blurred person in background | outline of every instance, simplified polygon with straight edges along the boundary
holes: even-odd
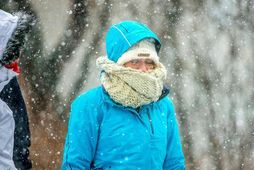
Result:
[[[28,118],[27,112],[24,100],[16,77],[20,72],[18,65],[17,59],[19,58],[25,40],[25,36],[29,31],[34,22],[33,18],[29,15],[21,12],[18,12],[13,15],[2,10],[0,10],[0,105],[0,129],[1,133],[0,138],[0,169],[8,169],[29,170],[32,166],[31,162],[28,157],[29,155],[30,138],[30,134]]]
[[[156,34],[143,24],[135,21],[124,21],[111,26],[107,33],[106,40],[106,44],[107,56],[97,58],[97,65],[101,70],[100,80],[102,85],[90,90],[76,98],[72,104],[66,140],[62,165],[62,170],[77,169],[83,170],[88,169],[113,169],[117,170],[124,169],[157,170],[184,170],[185,167],[178,126],[173,104],[167,95],[169,94],[169,89],[164,86],[167,71],[163,65],[159,60],[158,53],[162,44]]]

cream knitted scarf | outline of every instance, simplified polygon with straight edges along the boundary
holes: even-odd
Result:
[[[119,65],[110,60],[105,57],[99,57],[97,60],[97,66],[101,68],[105,72],[102,72],[101,77],[101,82],[105,89],[109,94],[112,99],[116,102],[121,104],[124,106],[128,106],[134,108],[136,108],[140,106],[145,105],[158,100],[161,95],[163,87],[163,81],[166,77],[166,69],[161,63],[157,64],[157,67],[153,70],[146,72],[141,72],[137,70]]]

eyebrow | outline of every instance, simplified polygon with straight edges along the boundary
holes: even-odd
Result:
[[[138,56],[141,57],[149,57],[151,55],[148,53],[139,53]]]

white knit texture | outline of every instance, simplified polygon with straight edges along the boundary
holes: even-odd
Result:
[[[104,87],[114,101],[123,105],[124,106],[128,106],[134,108],[141,107],[139,106],[145,105],[158,100],[161,94],[163,87],[163,82],[166,77],[166,70],[164,66],[159,63],[155,69],[147,72],[141,72],[137,70],[130,68],[121,66],[113,62],[105,57],[101,57],[97,59],[97,65],[104,71],[101,76],[101,82]]]

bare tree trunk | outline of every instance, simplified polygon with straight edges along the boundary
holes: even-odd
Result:
[[[99,50],[98,49],[100,46],[101,45],[97,43],[101,40],[102,34],[106,29],[107,23],[108,25],[110,10],[110,4],[112,3],[111,0],[106,0],[102,10],[101,9],[99,20],[100,22],[98,26],[98,29],[92,40],[91,45],[94,48],[89,51],[84,58],[82,66],[81,65],[82,74],[78,81],[76,82],[75,83],[73,87],[74,87],[75,90],[72,97],[71,95],[70,98],[72,98],[78,94],[78,92],[80,92],[83,87],[83,82],[87,77],[89,65],[90,57],[94,56],[95,52]]]
[[[177,79],[175,85],[176,86],[175,88],[178,93],[176,93],[176,99],[178,104],[177,108],[178,106],[177,112],[179,115],[180,124],[183,125],[182,129],[181,129],[183,136],[182,138],[183,140],[184,154],[185,152],[186,161],[188,169],[195,169],[196,165],[194,157],[194,153],[193,146],[194,140],[192,139],[191,132],[191,127],[189,121],[189,113],[190,115],[189,111],[184,108],[183,97],[184,94],[181,93],[181,88],[183,88],[181,78],[180,76],[177,76]],[[180,75],[182,74],[183,62],[180,58],[176,56],[176,58],[174,62],[174,72],[176,75]]]
[[[177,30],[177,25],[181,17],[183,11],[181,2],[177,0],[173,0],[164,4],[165,13],[168,21],[167,22],[168,27],[166,32],[171,38],[172,36],[172,46],[176,51],[174,58],[175,57],[173,64],[173,67],[174,73],[177,77],[176,76],[176,81],[174,84],[174,88],[176,92],[176,98],[177,102],[176,111],[178,113],[180,122],[181,125],[185,125],[181,128],[183,144],[184,153],[185,153],[187,169],[195,169],[196,165],[194,157],[194,153],[192,144],[193,144],[192,136],[191,136],[188,111],[183,107],[183,97],[181,93],[182,83],[181,79],[182,72],[184,68],[183,62],[182,60],[177,53],[178,46],[177,45],[177,36],[176,34]]]
[[[213,76],[219,77],[219,74],[214,70],[209,70],[209,65],[213,65],[212,64],[206,65],[200,61],[200,57],[196,57],[197,69],[197,73],[201,74],[199,75],[198,76],[201,84],[204,88],[206,92],[208,107],[209,113],[208,113],[210,118],[207,123],[208,124],[207,129],[208,138],[210,143],[209,152],[212,156],[210,157],[213,161],[213,163],[218,170],[223,169],[223,157],[221,152],[222,148],[220,142],[217,135],[219,134],[217,132],[218,130],[216,125],[218,124],[216,121],[216,112],[215,114],[213,103],[214,103],[213,96],[212,87],[213,89],[211,80],[215,80],[217,78],[209,78],[207,71],[213,72],[214,74]],[[207,62],[210,63],[212,62]]]

